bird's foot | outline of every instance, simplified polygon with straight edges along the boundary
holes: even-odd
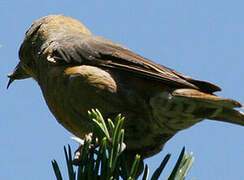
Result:
[[[92,137],[93,135],[94,134],[90,133],[86,135],[84,139],[82,139],[77,137],[73,137],[71,138],[80,144],[79,148],[75,151],[73,161],[72,159],[72,164],[75,165],[79,165],[81,161],[82,152],[85,142],[90,141],[92,141]],[[96,147],[98,144],[98,139],[96,139],[95,142],[95,144],[91,144],[89,145],[89,149],[93,147]]]

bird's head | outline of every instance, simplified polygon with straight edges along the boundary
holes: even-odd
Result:
[[[89,35],[91,34],[89,30],[80,22],[72,18],[59,15],[50,15],[40,19],[33,23],[29,29],[26,33],[24,40],[20,47],[19,54],[20,61],[15,68],[14,72],[8,75],[9,79],[10,77],[7,87],[8,88],[13,81],[17,79],[24,79],[32,77],[32,78],[37,79],[37,74],[39,66],[42,60],[40,57],[45,49],[46,49],[51,42],[55,41],[55,39],[60,38],[73,33],[80,33],[84,34]]]

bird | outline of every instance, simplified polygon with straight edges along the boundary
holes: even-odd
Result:
[[[198,80],[182,74],[172,69],[156,63],[140,55],[135,53],[126,47],[104,38],[94,35],[80,22],[72,18],[60,15],[48,15],[34,22],[26,33],[22,44],[19,51],[19,55],[20,61],[17,65],[12,73],[8,75],[9,79],[8,88],[14,80],[33,78],[39,85],[48,107],[59,123],[65,128],[79,138],[83,138],[92,131],[91,124],[87,115],[87,111],[93,108],[99,109],[105,118],[112,118],[121,113],[125,118],[124,126],[125,132],[125,141],[127,148],[127,154],[132,157],[136,154],[139,153],[143,159],[153,156],[162,150],[165,143],[170,139],[178,132],[188,128],[206,119],[214,120],[231,123],[244,126],[244,113],[235,109],[243,106],[240,103],[232,99],[223,98],[213,94],[222,89],[210,82]]]

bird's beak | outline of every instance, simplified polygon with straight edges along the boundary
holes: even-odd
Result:
[[[31,76],[27,74],[26,73],[23,69],[21,65],[21,61],[15,68],[13,73],[9,74],[8,75],[9,80],[7,85],[7,89],[8,89],[10,85],[14,80],[19,79],[23,79],[28,78]]]

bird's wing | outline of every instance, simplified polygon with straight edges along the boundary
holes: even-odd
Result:
[[[71,35],[61,39],[55,41],[55,47],[52,54],[52,58],[57,62],[69,64],[89,64],[97,66],[102,66],[110,68],[117,69],[130,72],[137,75],[153,80],[157,80],[168,85],[169,87],[176,88],[181,87],[198,89],[203,92],[212,93],[216,91],[220,91],[221,89],[215,85],[208,82],[195,80],[189,77],[183,75],[171,69],[157,64],[141,56],[118,44],[108,40],[101,37],[93,36],[82,35],[76,36]]]

